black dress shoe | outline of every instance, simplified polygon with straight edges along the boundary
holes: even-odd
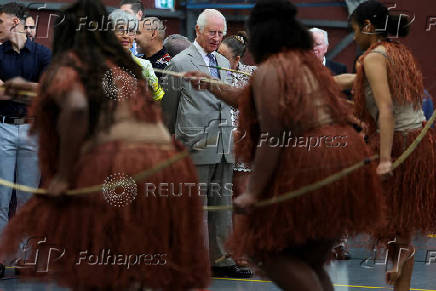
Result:
[[[251,269],[246,268],[242,269],[240,268],[236,265],[231,265],[233,266],[216,267],[212,267],[212,272],[214,276],[219,277],[241,278],[251,278],[253,275],[253,271],[252,273]]]

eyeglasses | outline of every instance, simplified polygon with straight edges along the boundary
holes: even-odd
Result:
[[[221,31],[208,31],[207,33],[210,37],[214,37],[217,33],[219,37],[222,37],[223,36],[223,32]]]
[[[115,29],[114,32],[115,34],[120,35],[136,36],[137,32],[136,30],[119,29]]]
[[[24,29],[35,29],[36,26],[24,26]]]

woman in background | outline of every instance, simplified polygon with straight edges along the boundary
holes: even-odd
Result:
[[[232,86],[238,88],[242,88],[247,85],[251,75],[255,70],[257,66],[252,66],[244,65],[241,61],[247,51],[248,43],[248,37],[245,31],[239,31],[236,35],[232,35],[225,38],[217,51],[229,60],[231,70],[232,69],[247,73],[245,74],[235,72],[231,72],[232,80]],[[234,166],[233,173],[232,184],[233,198],[237,197],[241,194],[245,192],[249,175],[251,171],[249,167],[242,162],[238,161],[238,157],[236,155],[236,162]],[[232,124],[236,129],[238,125],[237,122],[239,111],[233,106],[231,111],[232,117]],[[237,263],[239,266],[246,267],[249,265],[246,259],[237,259]]]
[[[147,81],[151,89],[153,98],[156,101],[161,101],[164,95],[164,91],[157,81],[159,81],[152,67],[150,61],[136,57],[131,51],[135,39],[136,33],[139,27],[139,23],[135,16],[125,11],[120,9],[116,9],[108,16],[114,27],[114,31],[116,36],[123,48],[130,52],[130,54],[133,59],[142,69],[142,75]]]

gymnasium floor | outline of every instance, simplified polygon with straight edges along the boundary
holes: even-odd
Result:
[[[376,261],[371,260],[363,261],[362,259],[371,256],[371,252],[366,249],[360,248],[352,248],[351,252],[353,259],[349,261],[335,261],[328,265],[327,269],[335,286],[335,291],[352,291],[375,290],[393,290],[384,283],[384,254],[379,254]],[[420,291],[436,291],[436,238],[421,238],[415,239],[415,245],[417,250],[415,258],[415,267],[412,282],[412,286],[411,290]],[[281,290],[269,281],[264,280],[260,278],[254,278],[250,280],[244,280],[220,278],[214,278],[210,287],[206,290],[213,291],[230,290],[241,291],[250,290],[248,291]],[[18,279],[12,277],[14,273],[12,269],[7,269],[5,277],[0,282],[0,290],[9,291],[67,291],[68,289],[56,287],[54,284],[46,284],[22,282]],[[349,246],[359,246],[359,239],[349,240]]]
[[[334,262],[327,268],[334,283],[336,291],[352,291],[375,290],[392,290],[384,282],[384,266],[377,266],[373,269],[360,267],[360,260],[353,260],[348,261]],[[212,285],[206,290],[215,291],[227,290],[244,291],[258,291],[269,290],[273,291],[281,289],[275,287],[273,283],[257,278],[249,280],[236,280],[221,278],[214,278]],[[436,291],[436,263],[426,265],[424,261],[416,261],[411,290],[428,291]],[[52,284],[28,283],[23,283],[18,279],[5,279],[0,281],[0,290],[9,291],[66,291],[69,289],[59,288]],[[11,270],[7,270],[7,276],[13,274]]]

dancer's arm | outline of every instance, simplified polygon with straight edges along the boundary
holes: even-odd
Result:
[[[388,83],[387,75],[386,60],[382,54],[375,53],[366,55],[364,62],[365,73],[371,87],[379,113],[380,143],[380,162],[376,172],[381,175],[390,173],[392,165],[391,162],[391,154],[393,142],[394,128],[393,103]]]
[[[354,81],[356,77],[356,74],[342,74],[340,75],[334,76],[334,79],[338,85],[339,85],[342,90],[348,90],[352,89]]]
[[[49,194],[56,196],[63,194],[67,191],[73,177],[74,166],[79,158],[81,146],[85,139],[88,129],[89,124],[88,123],[89,116],[88,111],[88,102],[82,87],[80,85],[76,85],[68,92],[67,96],[56,96],[56,101],[61,109],[57,126],[60,139],[60,144],[59,165],[58,172],[50,184],[48,190]]]
[[[230,106],[237,107],[238,105],[239,98],[243,89],[244,88],[237,88],[230,85],[224,84],[213,84],[207,83],[197,79],[191,79],[190,81],[193,88],[199,90],[207,90],[211,92],[217,98],[225,102]],[[212,79],[210,76],[202,72],[198,72],[192,71],[194,72],[189,72],[185,73],[185,77],[189,78],[190,77],[208,79]]]
[[[11,100],[20,103],[29,104],[33,101],[34,95],[35,97],[39,88],[39,83],[28,82],[28,81],[20,77],[16,77],[11,79],[4,83],[0,81],[0,86],[3,86],[3,90],[0,90],[0,100]]]
[[[274,69],[263,66],[258,69],[253,80],[253,91],[255,100],[255,104],[262,134],[267,134],[267,141],[271,138],[279,139],[282,136],[283,128],[277,114],[279,111],[277,100],[272,100],[268,97],[278,96],[277,75]],[[275,147],[267,142],[265,143],[259,143],[256,149],[253,172],[249,179],[247,192],[242,195],[235,200],[235,206],[238,208],[250,208],[257,200],[263,192],[267,190],[273,174],[276,170],[282,149],[282,147]]]

